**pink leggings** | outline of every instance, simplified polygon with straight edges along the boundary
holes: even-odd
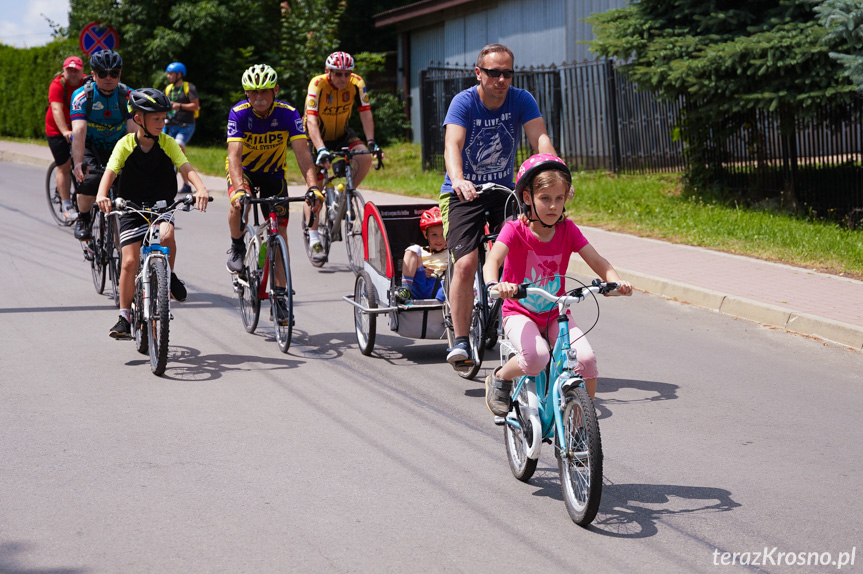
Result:
[[[556,321],[552,321],[549,325],[549,337],[544,337],[542,332],[546,326],[540,327],[525,315],[516,314],[503,317],[503,327],[505,335],[518,351],[517,358],[517,364],[526,375],[535,376],[543,370],[550,360],[550,349],[556,341],[558,333],[558,325]],[[577,352],[578,364],[575,370],[585,379],[597,378],[598,374],[596,357],[592,348],[580,330],[570,318],[570,342]]]

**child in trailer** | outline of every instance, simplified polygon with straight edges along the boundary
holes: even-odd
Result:
[[[159,89],[144,88],[130,92],[129,107],[138,130],[121,138],[114,148],[100,183],[96,199],[99,209],[107,214],[111,212],[111,200],[107,194],[119,173],[117,196],[140,205],[144,203],[153,204],[161,199],[172,204],[177,193],[177,180],[174,167],[195,186],[196,208],[205,212],[209,196],[206,188],[197,173],[193,170],[177,142],[162,131],[167,113],[173,108],[171,102]],[[134,278],[138,269],[140,248],[149,226],[143,216],[133,213],[122,216],[119,223],[121,256],[122,261],[119,283],[120,318],[108,333],[114,339],[131,339],[131,306],[134,293]],[[170,293],[178,302],[187,298],[187,289],[173,271],[176,255],[176,245],[173,220],[161,223],[160,232],[161,244],[169,249],[169,261],[172,271],[170,279]]]
[[[421,215],[419,226],[428,243],[428,250],[418,245],[412,245],[406,249],[402,266],[402,283],[395,296],[399,302],[403,303],[413,299],[436,299],[441,302],[445,301],[441,279],[446,269],[448,262],[440,208],[436,206],[424,211]]]
[[[550,347],[556,342],[558,306],[540,298],[512,299],[521,283],[528,282],[562,296],[565,292],[564,276],[572,253],[577,253],[602,280],[620,284],[619,293],[625,295],[631,294],[631,285],[621,279],[611,264],[592,247],[575,224],[564,216],[564,202],[574,195],[570,171],[563,160],[550,154],[537,154],[526,160],[519,169],[516,179],[516,193],[524,204],[526,215],[505,223],[486,261],[483,271],[487,288],[498,292],[504,300],[502,310],[504,334],[518,351],[517,355],[486,377],[486,405],[496,416],[506,416],[511,407],[512,381],[523,375],[536,375],[544,369],[550,358]],[[576,370],[584,379],[589,395],[594,398],[598,373],[595,354],[580,329],[570,320],[570,340],[577,353],[578,363]],[[501,265],[504,274],[498,282]]]

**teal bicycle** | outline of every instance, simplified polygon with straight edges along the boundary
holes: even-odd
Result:
[[[535,472],[543,441],[552,443],[558,463],[563,498],[570,516],[577,525],[586,526],[592,522],[598,511],[601,497],[603,456],[599,427],[593,403],[586,389],[584,380],[574,369],[578,363],[575,349],[571,347],[567,310],[570,306],[596,294],[606,295],[616,291],[618,284],[595,279],[591,286],[581,286],[559,297],[541,288],[531,287],[529,283],[521,284],[515,298],[543,299],[558,305],[560,315],[557,320],[559,332],[549,364],[543,372],[535,376],[523,376],[513,384],[511,412],[505,417],[495,417],[495,423],[504,427],[505,443],[510,468],[517,479],[527,482]],[[510,341],[504,338],[500,342],[501,366],[518,352]],[[499,297],[493,289],[490,294],[494,300]]]

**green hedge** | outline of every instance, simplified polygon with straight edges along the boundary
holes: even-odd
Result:
[[[58,40],[44,46],[26,49],[20,49],[0,44],[0,84],[3,88],[0,92],[0,108],[3,112],[0,116],[0,135],[37,138],[45,136],[45,115],[48,105],[48,87],[53,77],[62,70],[62,63],[69,55],[80,55],[80,50],[75,40]]]

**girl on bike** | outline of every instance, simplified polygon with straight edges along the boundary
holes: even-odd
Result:
[[[624,295],[631,293],[631,285],[621,279],[611,264],[594,249],[572,221],[564,217],[564,202],[574,196],[570,171],[563,160],[550,154],[537,154],[526,160],[521,166],[516,177],[516,194],[524,206],[524,215],[505,224],[492,248],[483,270],[487,288],[497,291],[504,300],[502,309],[504,333],[518,351],[517,355],[486,377],[486,405],[496,416],[506,416],[511,407],[510,398],[513,380],[523,375],[538,375],[550,359],[549,345],[553,346],[557,336],[558,307],[542,299],[534,298],[514,299],[519,284],[527,282],[559,295],[565,294],[564,279],[572,253],[577,253],[602,280],[620,283],[619,292]],[[578,358],[577,372],[584,378],[588,393],[594,398],[598,373],[594,352],[578,327],[570,320],[570,337]],[[500,267],[503,266],[503,277],[498,281]]]

